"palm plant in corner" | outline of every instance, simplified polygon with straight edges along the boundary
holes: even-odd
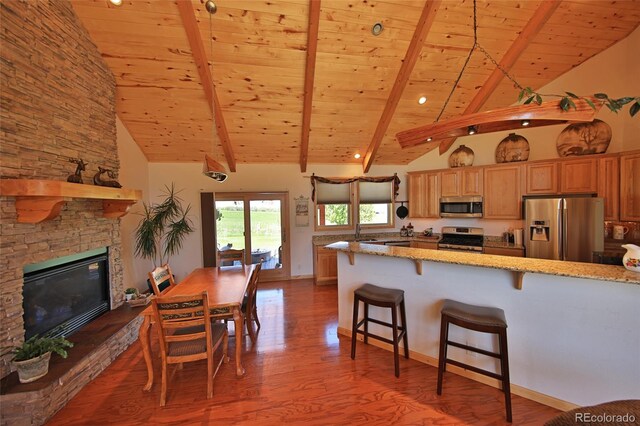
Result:
[[[173,183],[170,187],[165,187],[165,198],[160,204],[144,204],[144,214],[135,231],[135,254],[140,257],[154,261],[154,267],[168,263],[169,257],[178,253],[182,246],[185,236],[194,231],[191,221],[188,217],[190,205],[183,209],[182,201],[177,195]]]

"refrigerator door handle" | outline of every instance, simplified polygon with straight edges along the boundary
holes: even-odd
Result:
[[[556,222],[558,225],[553,233],[556,240],[556,250],[558,254],[558,260],[564,260],[564,235],[563,222],[564,198],[558,204],[558,210],[557,214],[558,216]]]
[[[562,198],[561,203],[561,208],[560,210],[561,218],[559,218],[559,222],[561,225],[561,242],[560,240],[561,248],[561,259],[566,261],[568,256],[567,249],[567,230],[568,222],[567,207],[566,200]]]

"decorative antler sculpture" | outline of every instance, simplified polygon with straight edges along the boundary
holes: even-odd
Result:
[[[78,183],[82,184],[83,182],[82,178],[81,173],[86,170],[86,166],[89,163],[85,163],[82,159],[78,158],[71,158],[70,157],[68,161],[77,165],[76,169],[74,174],[69,175],[67,178],[67,182]]]
[[[112,170],[103,168],[99,166],[98,168],[98,172],[94,175],[93,179],[94,185],[108,187],[120,188],[123,186],[115,180],[102,180],[101,177],[102,174],[106,173],[109,178],[113,179],[115,178],[115,174]]]

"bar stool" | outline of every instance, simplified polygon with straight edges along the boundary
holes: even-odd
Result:
[[[512,421],[510,386],[506,329],[507,325],[503,309],[477,306],[466,304],[451,300],[445,300],[441,312],[441,333],[440,337],[437,394],[442,395],[442,382],[447,363],[481,374],[500,380],[505,397],[506,413],[506,418],[508,422]],[[468,329],[485,333],[497,334],[499,341],[499,354],[448,340],[449,323]],[[447,345],[453,346],[499,359],[501,367],[501,375],[447,358]]]
[[[359,333],[364,335],[364,343],[367,344],[370,337],[393,345],[394,352],[395,376],[399,378],[399,350],[398,343],[402,338],[404,346],[404,352],[405,358],[409,358],[408,340],[406,332],[406,315],[404,301],[404,290],[384,288],[370,284],[365,284],[354,291],[354,303],[352,329],[351,354],[351,358],[355,360],[356,344],[356,336]],[[369,317],[369,305],[390,308],[392,321],[391,323],[386,322]],[[388,327],[392,328],[392,340],[373,334],[368,331],[368,321]],[[358,323],[359,303],[361,300],[364,304],[364,318]],[[398,306],[400,310],[402,325],[398,325],[397,312]],[[364,326],[362,331],[360,326]]]

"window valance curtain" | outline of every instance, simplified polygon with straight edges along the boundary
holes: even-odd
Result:
[[[312,200],[316,203],[316,183],[341,185],[356,182],[371,182],[376,183],[393,182],[393,188],[394,198],[397,197],[399,190],[400,180],[396,173],[392,176],[376,177],[368,177],[364,176],[347,178],[327,178],[314,175],[311,176],[312,194]]]

